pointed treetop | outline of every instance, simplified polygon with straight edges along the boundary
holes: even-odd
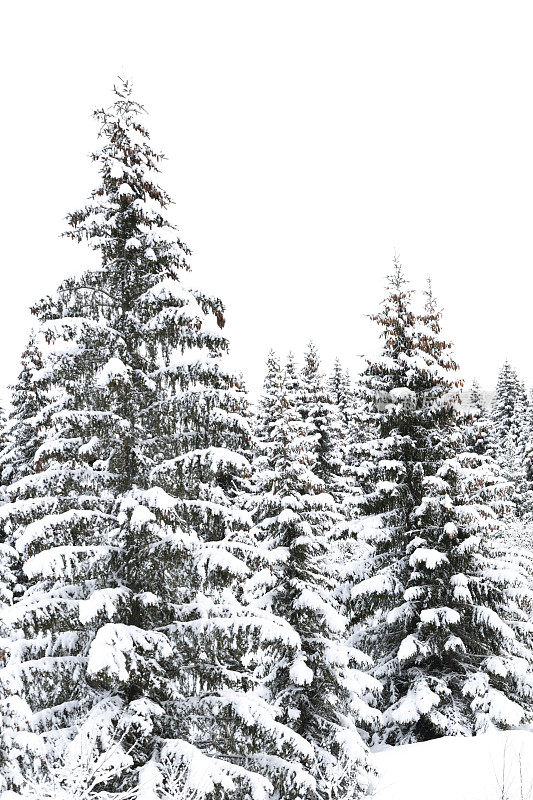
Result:
[[[477,379],[473,379],[472,382],[470,392],[470,404],[481,412],[485,410],[485,405],[483,401],[482,393],[480,385]]]
[[[305,375],[311,372],[313,373],[319,369],[320,363],[320,359],[318,353],[318,349],[313,340],[309,340],[304,356],[304,365],[301,372]]]
[[[393,268],[391,273],[387,277],[387,289],[394,289],[401,292],[408,283],[404,269],[399,258],[398,254],[395,254],[393,258]]]
[[[433,290],[432,278],[428,274],[426,281],[426,287],[424,291],[425,301],[424,308],[427,316],[430,316],[436,318],[440,318],[442,314],[442,310],[438,308],[436,299]]]
[[[114,92],[119,98],[124,99],[129,99],[132,93],[133,89],[132,83],[130,80],[122,78],[121,76],[117,76],[117,83],[115,83],[113,88]]]

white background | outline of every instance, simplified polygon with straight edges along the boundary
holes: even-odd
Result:
[[[476,376],[490,389],[503,359],[508,356],[528,383],[532,382],[533,56],[533,6],[530,2],[370,0],[174,1],[93,0],[83,3],[50,1],[3,4],[0,81],[2,87],[0,229],[3,277],[0,294],[1,394],[18,373],[18,358],[32,322],[26,307],[87,261],[83,248],[59,237],[65,214],[82,204],[97,178],[88,156],[95,144],[97,127],[90,115],[92,108],[109,104],[115,75],[128,75],[149,113],[153,144],[168,155],[161,182],[175,199],[173,215],[193,253],[192,266],[199,284],[220,295],[227,305],[233,357],[254,390],[260,385],[267,348],[301,351],[310,336],[319,344],[327,368],[336,354],[355,370],[358,354],[376,350],[376,332],[364,315],[377,309],[395,249],[399,254],[415,287],[431,272],[440,303],[445,309],[445,326],[467,377]]]

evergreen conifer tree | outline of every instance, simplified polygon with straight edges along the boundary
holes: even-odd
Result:
[[[22,571],[19,555],[8,539],[6,525],[1,525],[0,534],[0,720],[0,791],[13,787],[20,789],[24,783],[24,775],[30,768],[35,758],[42,757],[42,741],[30,731],[31,709],[22,696],[23,688],[16,671],[1,669],[9,663],[12,642],[16,635],[15,621],[13,615],[14,604],[24,590],[25,577]],[[4,502],[9,503],[10,498],[5,488],[32,474],[35,470],[34,458],[39,445],[39,431],[42,425],[41,413],[47,404],[44,379],[42,373],[42,358],[33,335],[22,356],[22,367],[16,384],[12,389],[12,411],[3,436],[3,449],[0,453],[0,478],[4,493]]]
[[[357,392],[357,386],[353,387],[348,370],[343,370],[340,361],[336,358],[328,383],[329,393],[340,414],[341,429],[341,440],[345,463],[350,461],[351,446],[364,440],[365,436],[364,412],[362,404]]]
[[[260,557],[250,532],[249,516],[236,505],[241,480],[249,471],[250,434],[241,382],[222,365],[228,343],[223,335],[224,309],[219,300],[187,287],[187,249],[165,216],[170,199],[154,180],[163,156],[153,150],[142,122],[143,109],[132,98],[128,83],[120,84],[113,107],[96,112],[103,144],[94,157],[102,177],[87,206],[69,216],[69,237],[87,242],[98,257],[97,265],[68,280],[33,309],[48,350],[43,356],[47,400],[36,440],[21,434],[8,492],[11,502],[0,509],[8,546],[19,554],[26,584],[12,611],[13,635],[0,682],[16,682],[32,713],[31,725],[45,743],[47,763],[60,764],[73,732],[84,731],[99,755],[113,750],[113,768],[95,788],[118,795],[139,786],[156,797],[172,784],[175,791],[215,800],[223,796],[263,798],[272,790],[269,779],[282,771],[289,786],[294,774],[289,760],[309,747],[299,736],[276,720],[277,711],[254,691],[262,650],[292,639],[289,625],[264,612],[252,612],[242,601],[242,585]],[[30,430],[35,410],[23,411],[19,427]]]
[[[340,361],[336,359],[328,383],[329,393],[338,413],[338,422],[337,426],[340,457],[342,461],[342,471],[343,501],[341,511],[346,520],[344,527],[345,536],[352,539],[351,530],[351,521],[358,516],[361,491],[359,483],[360,451],[360,445],[367,437],[366,415],[357,388],[353,388],[348,370],[343,370]],[[352,541],[350,545],[358,546]]]
[[[298,409],[302,419],[306,424],[312,447],[313,463],[312,467],[314,475],[322,482],[324,491],[332,495],[338,504],[342,504],[347,488],[347,484],[342,446],[342,426],[340,412],[331,396],[321,369],[318,351],[315,345],[310,342],[304,356],[304,362],[301,372],[301,385]]]
[[[491,417],[484,403],[480,387],[478,382],[474,380],[471,387],[468,408],[465,414],[465,449],[479,455],[493,455],[495,448],[493,426]]]
[[[494,455],[501,461],[504,457],[504,452],[509,442],[509,433],[513,424],[516,402],[519,392],[519,382],[516,372],[507,359],[503,365],[498,376],[495,394],[493,399],[491,413],[494,429],[496,451]]]
[[[523,466],[525,481],[525,495],[523,507],[523,515],[526,520],[530,521],[533,515],[533,397],[531,391],[528,398],[528,418],[525,426],[525,431],[523,457]]]
[[[285,381],[286,389],[293,403],[297,405],[301,396],[302,388],[300,375],[295,357],[292,351],[288,353],[285,366]]]
[[[368,444],[369,488],[362,504],[367,517],[360,524],[372,552],[356,569],[352,594],[356,641],[361,641],[376,661],[375,675],[384,683],[381,705],[384,721],[381,738],[391,743],[417,741],[449,734],[462,734],[517,724],[530,717],[532,680],[527,612],[521,604],[528,595],[527,577],[522,564],[516,564],[497,533],[499,525],[494,509],[498,496],[504,505],[507,487],[496,478],[489,458],[462,453],[462,434],[458,423],[456,367],[449,347],[440,334],[440,313],[431,292],[427,292],[424,312],[418,316],[412,308],[412,297],[399,262],[395,261],[383,310],[373,317],[382,330],[383,354],[369,362],[364,377],[364,389],[379,436]]]
[[[47,393],[47,379],[43,367],[43,357],[34,335],[32,335],[21,357],[21,369],[17,382],[12,388],[12,410],[6,432],[4,449],[0,454],[0,473],[3,486],[11,484],[35,472],[34,457],[40,445],[39,433],[44,423],[43,413],[50,405]]]
[[[276,401],[277,384],[280,378],[281,367],[279,357],[273,350],[270,350],[267,356],[265,374],[263,385],[262,392],[258,400],[254,426],[255,439],[255,443],[267,441],[270,433],[269,424]]]
[[[470,391],[470,406],[476,409],[477,411],[482,412],[486,410],[482,395],[481,388],[479,382],[474,378]]]
[[[332,498],[323,493],[323,482],[312,473],[314,441],[295,404],[286,372],[278,372],[276,404],[270,408],[269,437],[263,444],[257,466],[257,498],[254,516],[259,538],[271,554],[271,573],[267,575],[264,594],[259,596],[258,604],[288,621],[296,636],[295,643],[283,649],[269,669],[266,685],[274,702],[282,709],[282,721],[311,744],[312,752],[299,764],[309,783],[303,794],[293,794],[280,786],[280,796],[288,800],[320,798],[356,798],[367,784],[366,753],[356,726],[375,722],[375,714],[362,699],[365,692],[378,690],[375,682],[361,671],[369,662],[362,653],[346,645],[343,635],[346,622],[333,599],[336,566],[330,551],[330,538],[338,520]]]
[[[348,370],[343,370],[340,360],[336,357],[332,371],[327,383],[330,395],[340,412],[342,422],[347,429],[350,421],[350,414],[353,404],[353,395],[350,377]]]
[[[519,381],[515,371],[511,369],[505,364],[501,372],[493,404],[492,419],[494,428],[493,445],[489,452],[495,456],[505,477],[514,487],[513,497],[514,511],[517,517],[522,517],[527,504],[526,497],[529,492],[527,482],[526,450],[529,437],[529,403],[524,385]]]
[[[516,396],[511,424],[505,441],[502,457],[503,470],[508,480],[512,482],[515,488],[514,499],[516,513],[518,517],[523,517],[531,506],[531,486],[527,475],[528,469],[527,458],[528,446],[530,439],[530,414],[529,403],[524,383],[519,383]]]

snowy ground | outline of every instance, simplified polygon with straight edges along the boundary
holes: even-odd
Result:
[[[374,800],[533,800],[533,731],[515,731],[493,733],[472,738],[448,737],[428,742],[372,751],[371,761],[379,773]]]

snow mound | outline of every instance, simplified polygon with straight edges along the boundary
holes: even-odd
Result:
[[[372,800],[469,800],[528,800],[533,797],[533,732],[525,730],[514,730],[505,732],[492,732],[471,738],[459,737],[445,737],[427,742],[395,747],[377,748],[371,751],[371,762],[378,772],[378,776]]]

